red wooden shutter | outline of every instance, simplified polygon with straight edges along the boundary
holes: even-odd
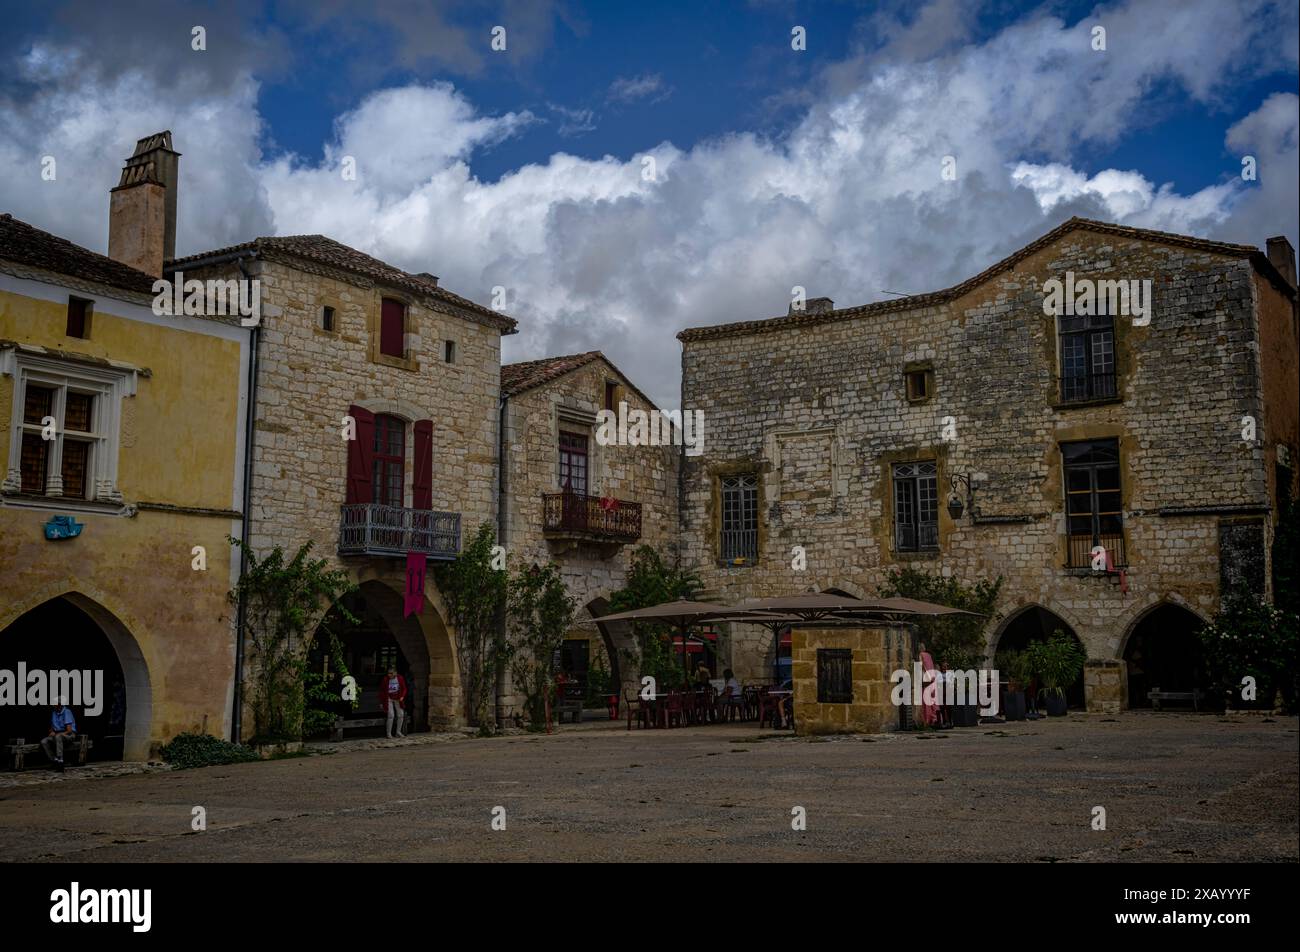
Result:
[[[384,297],[381,308],[380,349],[382,354],[400,358],[405,357],[404,340],[405,307],[402,302]]]
[[[432,466],[433,444],[433,425],[431,420],[421,420],[414,423],[414,473],[412,505],[417,510],[432,510]]]
[[[347,463],[346,504],[372,503],[373,499],[373,475],[375,419],[373,413],[353,404],[348,411],[356,423],[355,439],[348,442]]]

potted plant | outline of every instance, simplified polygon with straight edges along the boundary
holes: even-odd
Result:
[[[1007,683],[1003,713],[1007,720],[1025,720],[1027,711],[1026,692],[1033,675],[1029,665],[1029,658],[1026,652],[1018,650],[1009,650],[998,653],[995,661],[996,667]]]
[[[1044,696],[1049,716],[1064,716],[1067,712],[1065,689],[1078,678],[1086,661],[1086,652],[1074,638],[1057,629],[1046,642],[1033,642],[1026,650],[1029,666],[1041,684],[1040,694]]]

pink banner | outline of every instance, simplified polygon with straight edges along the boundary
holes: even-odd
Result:
[[[417,552],[408,552],[406,559],[406,584],[404,598],[404,617],[420,613],[424,598],[424,583],[427,561],[426,554]]]

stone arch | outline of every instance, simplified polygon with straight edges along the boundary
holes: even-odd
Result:
[[[1086,648],[1075,626],[1064,616],[1055,610],[1037,602],[1023,603],[999,620],[989,647],[990,663],[1001,647],[1019,651],[1031,641],[1046,638],[1059,628],[1074,639],[1080,646]],[[1066,690],[1067,703],[1072,707],[1084,707],[1086,702],[1084,671],[1081,671],[1074,684]]]
[[[398,417],[409,423],[413,423],[423,419],[427,419],[429,415],[413,405],[400,400],[381,398],[374,399],[361,399],[354,401],[355,405],[359,406],[375,414],[385,414]]]
[[[375,609],[389,629],[411,667],[413,686],[412,710],[418,712],[416,724],[431,729],[447,728],[465,723],[454,631],[446,621],[448,611],[429,570],[425,578],[425,603],[419,613],[403,618],[405,578],[404,568],[371,565],[354,573],[359,589],[374,603]]]
[[[865,599],[869,597],[864,587],[852,582],[844,580],[832,580],[831,586],[819,589],[822,594],[834,594],[852,598]]]
[[[1154,599],[1137,611],[1116,647],[1116,657],[1123,663],[1125,707],[1131,708],[1150,707],[1148,691],[1157,688],[1163,691],[1188,692],[1206,686],[1201,647],[1195,631],[1208,621],[1178,596],[1171,595]]]
[[[116,612],[105,606],[100,600],[75,589],[69,588],[25,608],[17,607],[0,620],[0,640],[32,613],[61,602],[73,608],[104,637],[115,656],[122,675],[126,709],[123,727],[122,758],[131,762],[150,759],[154,712],[153,698],[154,686],[145,652],[131,631]],[[59,667],[71,669],[80,667],[74,660],[60,663]],[[103,704],[113,704],[112,697],[103,697]],[[103,687],[106,694],[113,688],[106,682]]]
[[[1177,593],[1171,592],[1162,595],[1158,594],[1149,595],[1130,610],[1128,622],[1123,625],[1122,632],[1117,638],[1112,639],[1108,646],[1114,652],[1113,657],[1119,660],[1123,659],[1132,635],[1139,625],[1153,612],[1165,605],[1181,608],[1197,618],[1201,624],[1207,624],[1211,621],[1203,613],[1192,607],[1184,597]]]
[[[628,663],[623,656],[624,651],[636,652],[636,644],[631,622],[601,623],[600,616],[613,613],[606,597],[602,595],[589,600],[584,607],[600,634],[610,661],[612,681],[620,685],[620,696],[626,696],[637,689],[637,673],[634,664]]]
[[[989,623],[987,637],[986,660],[991,663],[996,653],[997,647],[1008,626],[1019,616],[1029,609],[1040,609],[1050,613],[1065,623],[1072,635],[1083,644],[1078,632],[1088,630],[1078,622],[1072,611],[1050,600],[1019,599],[1014,605],[999,610],[998,617]]]

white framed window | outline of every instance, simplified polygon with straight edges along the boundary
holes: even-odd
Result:
[[[13,379],[12,419],[2,422],[10,428],[9,454],[1,493],[31,497],[39,496],[71,502],[123,503],[117,484],[117,466],[120,437],[121,398],[135,395],[136,371],[119,367],[82,364],[10,347],[0,352],[0,373]]]

